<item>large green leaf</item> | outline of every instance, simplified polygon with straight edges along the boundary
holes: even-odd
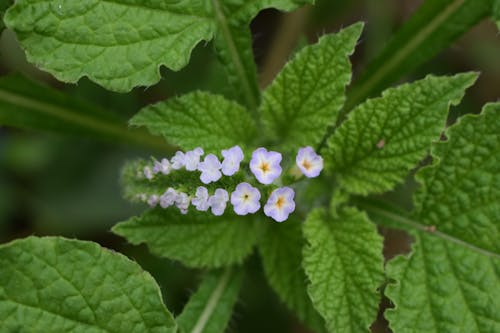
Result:
[[[182,312],[176,319],[181,333],[219,333],[224,331],[231,317],[233,307],[236,302],[241,285],[243,277],[242,271],[229,268],[228,270],[209,273],[205,276],[199,288],[191,297]]]
[[[0,320],[2,332],[46,332],[57,333],[74,332],[103,333],[107,332],[172,333],[176,331],[176,325],[171,315],[163,305],[160,290],[154,279],[134,262],[119,254],[102,248],[94,243],[54,237],[35,238],[30,237],[0,246]]]
[[[471,73],[466,73],[448,77],[439,77],[429,76],[413,83],[386,90],[381,97],[369,100],[353,110],[349,117],[328,140],[328,146],[324,154],[327,168],[338,177],[341,185],[347,192],[359,194],[380,193],[391,189],[396,184],[402,181],[407,174],[428,152],[432,142],[438,140],[445,123],[450,103],[456,105],[461,99],[466,88],[472,85],[478,75]]]
[[[148,86],[160,81],[159,66],[164,65],[173,70],[179,70],[188,63],[191,51],[202,40],[209,41],[215,36],[221,40],[216,43],[221,49],[222,58],[232,63],[229,70],[243,82],[242,86],[251,100],[247,103],[256,105],[258,100],[253,63],[250,45],[242,45],[236,41],[242,38],[249,44],[247,24],[259,10],[269,6],[287,9],[292,9],[306,1],[280,0],[241,1],[218,0],[204,1],[200,0],[172,1],[155,0],[146,2],[137,0],[84,1],[66,0],[19,0],[8,11],[5,17],[6,25],[17,33],[19,39],[26,50],[28,59],[64,82],[76,82],[80,77],[85,76],[111,90],[125,92],[136,86]],[[237,10],[228,17],[229,9]],[[243,46],[246,50],[237,50]]]
[[[146,107],[130,120],[130,124],[136,126],[146,126],[152,134],[161,135],[169,142],[177,145],[187,150],[202,146],[206,153],[212,152],[217,153],[222,149],[227,149],[237,144],[243,147],[254,139],[256,128],[253,120],[242,106],[221,96],[202,92],[194,92]]]
[[[420,171],[417,178],[423,184],[415,197],[416,210],[413,217],[402,221],[406,226],[418,230],[413,232],[416,240],[412,253],[407,257],[397,257],[388,264],[388,276],[396,281],[387,287],[387,296],[395,303],[395,309],[388,311],[386,315],[395,332],[496,332],[500,330],[500,250],[498,243],[500,237],[500,165],[499,161],[500,143],[500,103],[486,105],[482,115],[467,115],[447,131],[448,141],[436,144],[433,150],[434,164]]]
[[[335,216],[329,214],[326,209],[316,209],[311,212],[304,224],[304,233],[308,244],[304,249],[304,267],[310,282],[309,293],[316,308],[325,318],[327,327],[330,332],[347,332],[351,333],[368,332],[369,327],[376,317],[381,294],[377,290],[384,283],[383,259],[382,252],[383,242],[375,227],[367,218],[365,214],[351,208],[344,208]]]
[[[162,141],[142,131],[131,131],[127,129],[126,122],[121,118],[107,111],[79,99],[68,96],[48,87],[42,86],[19,76],[9,76],[0,78],[0,125],[5,125],[29,129],[53,132],[68,135],[86,136],[115,142],[139,144],[156,150],[171,151],[170,147]]]
[[[328,126],[334,124],[338,113],[342,107],[345,99],[344,93],[345,87],[350,81],[351,75],[351,65],[348,58],[352,53],[362,30],[363,25],[359,23],[342,30],[338,33],[324,36],[314,45],[303,48],[293,60],[289,62],[263,94],[263,100],[260,110],[265,125],[275,141],[287,149],[295,149],[299,147],[308,145],[313,146],[319,144]]]
[[[498,0],[494,0],[493,3],[493,9],[492,14],[493,12],[493,18],[496,22],[499,30],[500,30],[500,1]]]
[[[475,116],[469,115],[461,118],[458,123],[450,128],[446,133],[448,140],[433,146],[432,155],[435,160],[434,164],[421,170],[417,175],[417,179],[422,185],[415,195],[416,216],[424,224],[437,226],[439,230],[470,243],[488,250],[500,253],[500,116],[500,103],[486,105],[481,116]]]
[[[302,224],[298,219],[290,218],[286,223],[280,224],[268,224],[259,244],[259,249],[265,274],[269,283],[283,301],[297,316],[302,321],[316,332],[325,331],[324,322],[315,310],[307,293],[307,279],[302,268],[302,249],[305,243],[302,233]]]
[[[251,252],[256,241],[259,229],[258,224],[247,218],[235,215],[227,209],[225,215],[218,217],[206,212],[196,212],[192,207],[188,215],[182,215],[175,207],[167,209],[158,208],[147,211],[140,216],[132,218],[113,227],[113,232],[124,237],[132,244],[146,243],[152,252],[159,256],[177,260],[190,267],[220,267],[242,262]]]
[[[490,14],[492,0],[430,0],[424,1],[422,5],[394,36],[356,81],[349,92],[345,110],[349,110],[369,97],[377,94],[396,81],[433,57],[448,46],[482,19]]]

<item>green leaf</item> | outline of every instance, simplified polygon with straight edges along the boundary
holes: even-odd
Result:
[[[493,3],[493,19],[495,20],[499,30],[500,30],[500,1],[498,0],[494,0]]]
[[[161,135],[169,142],[187,150],[202,146],[206,153],[219,153],[221,149],[227,149],[237,144],[244,147],[254,139],[256,127],[254,122],[242,106],[221,96],[202,92],[194,92],[146,107],[130,120],[130,124],[136,126],[146,126],[152,134]]]
[[[359,194],[380,193],[391,189],[405,177],[410,169],[414,167],[427,154],[432,142],[438,140],[445,123],[449,106],[458,104],[464,94],[465,89],[473,84],[477,76],[472,72],[448,77],[439,77],[429,76],[413,83],[386,90],[381,97],[369,100],[353,110],[349,117],[328,140],[328,147],[325,152],[325,161],[327,168],[337,176],[341,185],[347,192]]]
[[[415,242],[412,253],[407,257],[398,256],[387,264],[387,275],[396,281],[386,287],[386,294],[396,306],[386,311],[386,317],[390,322],[390,326],[395,333],[408,332],[436,333],[441,332],[496,332],[500,331],[500,256],[494,257],[484,255],[467,247],[451,242],[428,233],[418,232],[415,236]]]
[[[424,2],[416,12],[393,37],[387,45],[367,67],[348,93],[345,110],[350,110],[370,96],[374,96],[430,59],[447,47],[482,19],[488,16],[491,10],[491,0],[478,1],[474,0],[433,0]]]
[[[500,254],[500,103],[486,105],[481,116],[468,115],[461,118],[456,125],[452,126],[446,133],[448,140],[434,145],[432,155],[435,161],[431,166],[424,168],[417,174],[416,178],[422,185],[415,195],[415,214],[422,223],[436,226],[439,230],[469,243]]]
[[[225,66],[228,76],[229,83],[235,92],[239,101],[251,110],[256,110],[260,99],[260,93],[257,81],[257,71],[252,50],[252,37],[248,27],[252,18],[256,16],[261,9],[272,7],[282,10],[292,10],[307,3],[312,3],[312,0],[257,0],[253,1],[241,0],[211,0],[212,5],[218,28],[218,32],[215,36],[215,47],[222,62]]]
[[[487,105],[481,115],[466,115],[447,131],[448,141],[437,143],[433,150],[434,163],[418,173],[417,178],[422,184],[415,197],[415,210],[413,218],[402,222],[414,229],[415,243],[412,253],[407,257],[397,257],[389,263],[387,273],[395,282],[387,287],[386,293],[396,306],[394,310],[388,310],[386,315],[395,332],[444,332],[495,332],[500,330],[500,248],[497,243],[500,236],[500,165],[499,161],[500,143],[500,103]]]
[[[362,30],[363,24],[357,23],[335,34],[323,36],[317,44],[303,48],[293,60],[289,62],[263,94],[263,100],[260,110],[265,125],[275,141],[287,149],[295,149],[302,146],[319,144],[328,126],[334,124],[338,113],[342,107],[345,99],[344,91],[351,78],[351,65],[348,58],[352,53]]]
[[[259,232],[258,224],[250,219],[235,215],[228,209],[224,215],[219,217],[206,213],[191,210],[187,215],[182,215],[176,208],[164,209],[157,208],[147,211],[138,217],[133,217],[127,221],[117,224],[111,231],[125,238],[131,243],[137,245],[141,243],[146,243],[152,252],[157,255],[179,261],[189,267],[208,267],[215,268],[240,263],[251,253]]]
[[[259,249],[265,274],[270,285],[283,301],[297,316],[302,321],[316,332],[320,332],[325,331],[324,321],[315,310],[307,293],[307,279],[304,271],[301,266],[302,264],[302,249],[305,244],[302,233],[302,224],[298,219],[290,218],[286,223],[280,224],[278,223],[268,224],[259,244]]]
[[[6,25],[16,33],[27,54],[28,60],[66,82],[75,82],[83,76],[87,76],[92,80],[111,90],[125,92],[136,86],[149,86],[159,81],[160,77],[159,66],[164,65],[173,70],[179,70],[188,63],[192,49],[202,40],[209,41],[216,35],[224,39],[223,52],[232,53],[232,62],[241,64],[236,73],[240,80],[247,82],[244,86],[251,95],[257,93],[254,77],[246,77],[250,68],[248,56],[242,58],[240,51],[235,54],[230,49],[230,43],[239,47],[233,40],[235,31],[233,24],[241,22],[247,23],[258,11],[266,6],[273,6],[290,9],[306,1],[279,0],[271,1],[265,0],[248,2],[221,0],[204,1],[194,0],[178,2],[156,0],[147,2],[136,0],[85,1],[55,0],[18,0],[8,11],[5,17]],[[229,7],[229,3],[237,8],[237,12],[230,14],[234,18],[228,19],[222,14]],[[249,27],[240,25],[236,27],[246,32]]]
[[[176,319],[181,333],[217,333],[224,332],[227,325],[231,317],[233,307],[236,302],[243,278],[243,274],[240,270],[228,269],[229,270],[208,273],[202,282],[196,293],[193,294],[180,315]]]
[[[163,305],[160,290],[154,279],[137,264],[120,254],[101,248],[98,244],[55,237],[29,237],[0,246],[0,321],[3,332],[100,332],[172,333],[176,331],[176,325],[171,315]]]
[[[85,136],[114,142],[131,143],[144,146],[163,151],[171,151],[171,148],[162,141],[141,131],[131,131],[127,129],[126,122],[119,117],[109,112],[79,99],[68,96],[48,87],[42,86],[19,76],[8,76],[0,78],[0,125],[5,125],[28,129],[52,132],[67,135]]]
[[[344,208],[334,217],[329,215],[326,209],[316,209],[311,212],[304,224],[304,232],[308,245],[304,249],[304,268],[310,281],[309,293],[316,308],[325,318],[328,330],[332,332],[350,332],[354,333],[367,332],[370,325],[376,318],[380,296],[378,289],[384,283],[383,258],[382,254],[383,242],[375,227],[367,218],[365,214],[351,208]]]
[[[0,33],[2,32],[5,27],[4,25],[3,18],[5,12],[8,8],[8,7],[12,5],[13,0],[0,0]]]

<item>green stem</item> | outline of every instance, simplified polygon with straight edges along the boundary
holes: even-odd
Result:
[[[243,62],[238,52],[236,45],[232,36],[228,21],[221,5],[220,0],[211,0],[212,4],[220,30],[221,35],[224,41],[238,77],[243,90],[244,98],[247,106],[251,111],[255,111],[257,109],[259,97],[255,95],[254,90],[252,86],[256,86],[256,82],[254,82],[247,76]]]
[[[213,291],[208,300],[199,318],[195,325],[191,331],[191,333],[202,333],[204,330],[210,318],[213,314],[218,304],[234,273],[230,267],[221,277],[216,287]]]
[[[162,139],[151,136],[145,132],[133,131],[129,130],[126,126],[113,122],[95,118],[82,113],[78,113],[69,109],[43,102],[32,99],[26,96],[14,93],[0,89],[0,100],[4,101],[11,104],[37,111],[53,118],[61,120],[67,123],[88,129],[105,137],[110,137],[125,143],[130,143],[149,148],[158,151],[172,152],[173,148],[164,142]]]

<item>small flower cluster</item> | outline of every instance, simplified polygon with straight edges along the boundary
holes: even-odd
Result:
[[[233,206],[235,214],[244,215],[256,213],[261,207],[260,201],[261,195],[260,190],[245,181],[237,185],[231,196],[225,189],[219,188],[210,196],[207,187],[199,186],[196,191],[194,197],[170,187],[161,195],[152,195],[148,198],[141,194],[141,198],[153,207],[159,205],[164,208],[176,205],[183,214],[187,213],[190,203],[200,211],[206,211],[211,210],[212,214],[219,216],[223,214],[229,200]],[[207,154],[201,162],[204,152],[201,147],[184,153],[179,151],[169,160],[165,158],[160,161],[155,161],[153,167],[149,166],[143,168],[144,177],[151,180],[158,174],[168,175],[172,170],[178,170],[184,168],[189,171],[200,171],[200,181],[205,184],[218,181],[223,175],[232,176],[240,170],[240,165],[244,158],[243,150],[238,145],[221,152],[224,159],[221,163],[215,154]],[[281,176],[282,170],[281,166],[282,156],[279,152],[269,151],[265,148],[258,148],[253,153],[248,167],[259,183],[266,185],[272,184],[275,180]],[[285,221],[295,209],[294,194],[294,189],[285,186],[275,189],[269,197],[264,207],[264,214],[279,222]],[[323,169],[323,159],[310,147],[299,148],[296,158],[296,165],[307,178],[317,177]]]

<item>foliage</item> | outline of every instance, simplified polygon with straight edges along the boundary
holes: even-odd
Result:
[[[121,117],[99,107],[17,76],[0,78],[0,124],[143,146],[169,154],[178,146],[177,159],[187,156],[198,165],[194,151],[201,148],[217,162],[222,153],[225,163],[231,147],[240,146],[244,155],[233,171],[204,186],[207,192],[228,194],[224,206],[239,183],[251,183],[264,201],[285,191],[289,197],[277,199],[275,205],[293,202],[292,215],[283,223],[274,223],[267,212],[271,198],[258,213],[240,216],[228,206],[222,215],[184,206],[178,197],[168,204],[161,201],[169,190],[200,200],[200,168],[189,169],[185,161],[174,168],[174,158],[137,159],[126,163],[122,171],[123,196],[131,202],[151,205],[143,212],[114,226],[112,231],[134,245],[145,244],[153,254],[204,271],[202,282],[176,318],[167,310],[155,280],[135,262],[94,243],[58,237],[30,237],[0,246],[0,323],[7,331],[94,332],[223,332],[228,325],[255,248],[267,282],[284,304],[306,325],[317,332],[367,332],[376,318],[383,295],[394,305],[384,313],[393,332],[500,332],[500,163],[500,103],[489,103],[479,115],[465,115],[446,130],[450,106],[457,106],[479,75],[473,72],[427,77],[393,87],[387,87],[426,61],[487,15],[499,21],[500,1],[444,0],[425,2],[345,94],[352,77],[350,60],[365,25],[356,23],[298,50],[270,85],[260,92],[248,25],[260,10],[271,7],[289,11],[312,1],[305,0],[111,1],[17,0],[4,15],[5,26],[15,32],[30,61],[65,82],[74,83],[84,76],[108,89],[125,93],[138,86],[150,86],[160,81],[160,66],[176,71],[188,65],[192,50],[201,41],[211,41],[225,72],[218,74],[228,82],[226,94],[195,90],[142,108],[128,124],[148,129],[127,129]],[[383,241],[376,225],[404,230],[414,237],[411,252],[391,259],[384,265]],[[412,212],[391,205],[375,196],[394,190],[415,170],[417,183]],[[303,178],[294,156],[299,148],[313,146],[324,171],[318,179]],[[278,169],[280,177],[270,185],[255,182],[255,162],[249,155],[260,146],[263,158],[280,159],[265,167]],[[11,4],[0,2],[0,12]],[[381,92],[379,97],[365,99]]]

